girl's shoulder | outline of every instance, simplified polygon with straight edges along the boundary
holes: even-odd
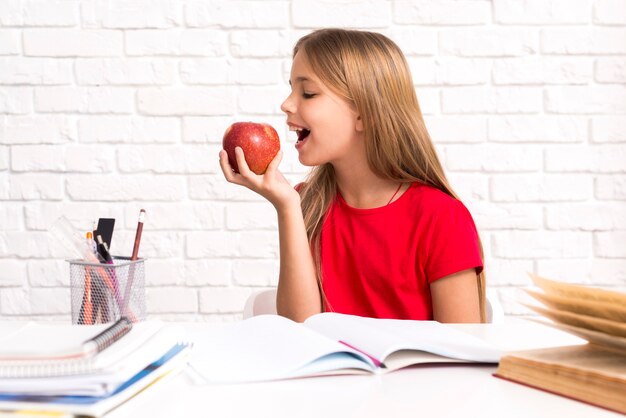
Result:
[[[416,209],[421,216],[425,216],[437,218],[457,217],[462,216],[462,217],[471,216],[465,205],[458,199],[437,188],[421,183],[415,181],[407,191],[410,192],[409,197],[410,205]]]

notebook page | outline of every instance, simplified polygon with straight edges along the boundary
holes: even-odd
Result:
[[[305,375],[307,369],[321,372],[325,369],[323,357],[336,353],[351,353],[349,364],[345,365],[337,361],[337,357],[332,358],[332,364],[328,362],[328,368],[334,369],[343,367],[354,368],[354,356],[362,357],[357,352],[288,319],[275,315],[262,315],[228,325],[213,332],[196,341],[191,363],[205,378],[208,382],[245,382],[281,379]],[[314,361],[320,361],[319,366],[307,368]],[[363,367],[368,367],[365,361]]]

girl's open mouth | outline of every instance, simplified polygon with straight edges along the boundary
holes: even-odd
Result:
[[[310,130],[302,128],[304,129],[301,129],[297,130],[297,134],[298,138],[297,142],[301,142],[305,140],[308,136],[310,134]]]

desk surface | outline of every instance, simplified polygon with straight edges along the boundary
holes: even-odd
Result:
[[[382,375],[334,376],[306,378],[263,383],[231,385],[195,385],[190,374],[185,372],[159,383],[109,414],[107,418],[209,417],[316,417],[359,417],[463,417],[467,416],[520,418],[564,416],[570,418],[617,417],[621,415],[582,403],[493,377],[496,366],[456,364],[417,366]],[[454,327],[494,343],[507,350],[545,347],[581,343],[579,339],[548,327],[517,319],[511,319],[502,324],[468,325],[453,325]],[[184,324],[191,339],[210,338],[211,330],[224,325],[212,324]]]

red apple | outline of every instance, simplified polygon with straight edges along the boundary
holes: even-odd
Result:
[[[247,163],[251,171],[259,175],[265,173],[269,164],[277,154],[280,148],[280,141],[276,130],[268,124],[263,123],[245,122],[236,122],[226,129],[223,139],[223,149],[227,152],[230,164],[235,172],[239,172],[238,166],[235,155],[235,148],[238,146],[242,148]]]

